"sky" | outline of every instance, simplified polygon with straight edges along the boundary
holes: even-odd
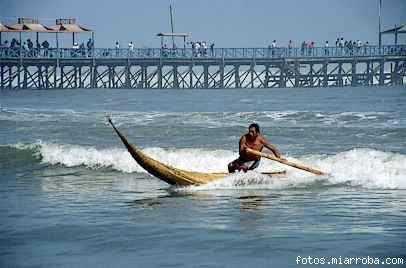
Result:
[[[169,5],[172,4],[174,11],[174,22],[175,32],[185,32],[193,34],[190,40],[211,42],[217,47],[266,47],[275,39],[279,46],[286,46],[290,38],[297,47],[303,41],[314,41],[321,46],[327,40],[333,44],[338,36],[348,40],[361,40],[376,44],[378,39],[378,0],[205,0],[111,0],[107,1],[71,0],[0,0],[0,20],[5,24],[16,24],[17,17],[37,17],[44,25],[55,25],[55,18],[77,18],[77,23],[95,30],[95,47],[113,47],[116,41],[120,41],[121,47],[127,47],[128,41],[133,41],[137,47],[160,47],[160,41],[156,33],[170,31]],[[382,30],[387,29],[397,24],[406,24],[406,0],[382,0]],[[72,42],[71,34],[60,37],[66,46],[70,46]],[[55,40],[54,34],[41,34],[39,39]],[[393,36],[384,37],[384,43],[393,43]],[[85,42],[89,36],[82,34],[76,39]],[[406,33],[399,40],[402,44],[406,44]],[[34,38],[34,34],[25,34],[24,38]],[[3,41],[12,35],[3,36]]]

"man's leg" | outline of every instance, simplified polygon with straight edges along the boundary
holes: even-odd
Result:
[[[239,165],[233,161],[234,162],[229,163],[228,165],[228,169],[229,173],[234,173],[239,167]]]
[[[242,170],[240,169],[242,165],[242,163],[238,160],[240,159],[237,159],[228,164],[228,169],[229,173],[233,173],[237,170]]]

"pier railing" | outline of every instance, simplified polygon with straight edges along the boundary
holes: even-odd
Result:
[[[383,47],[373,46],[366,46],[349,48],[345,47],[285,48],[202,48],[198,49],[186,48],[178,48],[174,49],[168,48],[148,48],[126,49],[104,48],[84,49],[62,48],[37,49],[11,48],[0,48],[0,59],[87,59],[91,58],[98,59],[144,59],[148,58],[173,59],[191,59],[195,58],[212,59],[269,59],[292,58],[308,58],[355,57],[369,57],[391,55],[406,55],[406,45],[392,45]]]

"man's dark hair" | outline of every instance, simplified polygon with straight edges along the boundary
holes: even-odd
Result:
[[[253,123],[251,124],[250,124],[248,129],[253,128],[255,128],[256,132],[259,133],[260,133],[260,128],[258,124],[257,123]]]

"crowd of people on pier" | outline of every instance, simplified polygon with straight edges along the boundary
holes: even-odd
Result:
[[[35,50],[38,50],[42,48],[45,49],[49,49],[50,45],[48,41],[46,40],[41,43],[37,40],[36,41],[34,46],[34,44],[30,38],[23,42],[18,41],[16,38],[11,38],[13,39],[9,42],[8,40],[5,40],[3,44],[0,44],[1,49],[2,48],[9,48],[14,50],[18,50],[22,49],[24,51],[32,52],[33,56]]]
[[[299,47],[300,49],[299,56],[313,56],[317,55],[332,56],[343,55],[350,56],[362,54],[367,54],[367,50],[370,46],[369,41],[353,40],[346,40],[342,37],[335,40],[335,46],[331,46],[328,40],[321,44],[322,45],[317,45],[315,41],[302,41],[299,46],[295,46],[292,40],[288,40],[287,46],[278,46],[277,41],[273,40],[271,44],[267,46],[273,56],[277,55],[279,51],[279,53],[285,53],[286,50],[289,57],[294,54],[294,49]]]
[[[121,48],[119,41],[115,42],[113,48],[98,49],[97,53],[93,50],[94,46],[93,40],[89,39],[86,44],[74,42],[70,48],[52,47],[47,40],[40,42],[36,39],[35,44],[30,38],[25,41],[20,41],[14,38],[10,42],[7,40],[0,44],[0,49],[2,49],[2,55],[15,57],[21,54],[25,57],[56,57],[55,52],[61,53],[61,56],[80,57],[91,57],[96,53],[96,56],[109,57],[134,57],[141,55],[151,56],[152,48],[141,48],[142,52],[137,52],[135,44],[133,41],[128,42],[128,47]],[[369,41],[355,40],[346,40],[342,37],[338,37],[335,41],[335,43],[331,43],[327,40],[318,45],[315,41],[303,41],[294,43],[291,39],[284,45],[280,46],[276,40],[273,40],[267,48],[263,49],[268,57],[302,56],[304,57],[317,56],[341,56],[368,55],[372,53],[372,49],[376,46],[370,46]],[[160,55],[165,57],[174,56],[182,56],[191,55],[194,57],[213,57],[221,55],[219,50],[215,48],[215,44],[204,41],[191,41],[187,43],[188,48],[177,48],[175,44],[171,46],[163,44],[160,51]]]
[[[190,43],[193,53],[194,56],[196,57],[205,56],[209,55],[208,52],[209,51],[210,51],[210,55],[210,56],[214,56],[214,48],[215,44],[213,43],[212,42],[209,46],[207,42],[203,41],[191,41]],[[208,49],[210,48],[210,50]]]
[[[191,49],[194,57],[200,57],[215,56],[215,52],[214,48],[215,44],[213,43],[209,44],[208,42],[204,41],[191,41],[187,43],[189,49]],[[183,52],[184,51],[178,49],[174,43],[170,48],[166,43],[161,46],[163,56],[174,55],[175,55],[179,52]]]
[[[57,47],[52,47],[47,40],[40,42],[36,39],[35,43],[29,38],[24,41],[20,41],[13,37],[11,41],[5,40],[4,43],[0,44],[0,49],[4,49],[6,55],[11,54],[19,56],[21,52],[25,57],[47,57],[51,55],[51,52],[56,51]],[[94,48],[94,44],[93,40],[89,38],[86,44],[86,47],[83,41],[80,45],[76,42],[74,42],[71,48],[61,48],[63,53],[68,52],[72,57],[79,56],[86,57],[90,57],[92,53],[92,49]]]

